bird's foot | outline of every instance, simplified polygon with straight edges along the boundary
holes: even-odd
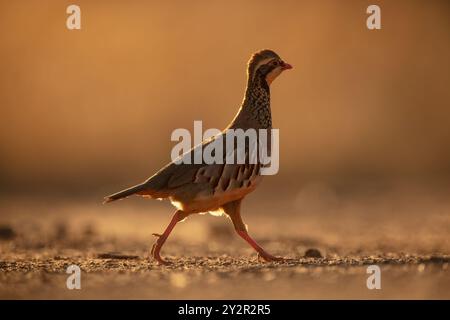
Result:
[[[278,262],[285,261],[286,259],[282,257],[280,257],[274,256],[266,252],[258,252],[258,260],[263,260],[266,262]]]
[[[159,234],[154,233],[153,235],[158,238],[156,242],[153,245],[151,250],[151,254],[152,258],[158,262],[158,264],[163,265],[167,265],[171,264],[171,263],[165,260],[160,256],[160,251],[162,246],[161,242],[160,244],[159,242],[161,235]]]

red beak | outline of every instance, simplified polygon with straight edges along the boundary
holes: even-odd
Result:
[[[293,67],[293,66],[287,63],[286,64],[283,60],[282,65],[283,70],[285,70],[292,69]]]

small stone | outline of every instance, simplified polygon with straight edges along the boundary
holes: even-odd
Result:
[[[322,258],[322,255],[319,250],[314,248],[309,248],[311,249],[306,250],[304,257],[309,258]]]
[[[13,239],[16,235],[14,231],[11,227],[6,225],[2,225],[1,227],[0,225],[0,240],[9,240]]]

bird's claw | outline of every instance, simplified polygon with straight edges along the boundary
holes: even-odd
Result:
[[[285,261],[285,258],[281,257],[277,257],[269,254],[267,253],[262,253],[258,252],[257,255],[258,260],[260,261],[261,259],[265,261],[266,262],[272,262],[281,261]]]
[[[154,257],[154,258],[158,263],[158,264],[162,265],[167,266],[172,264],[172,262],[165,260],[160,257]]]
[[[159,253],[159,249],[157,248],[158,244],[158,240],[152,245],[151,254],[152,258],[158,262],[158,264],[163,265],[169,265],[172,263],[162,259],[162,258]],[[155,236],[159,238],[162,235],[156,234],[152,234]]]

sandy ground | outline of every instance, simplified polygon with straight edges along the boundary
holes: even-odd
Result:
[[[255,253],[233,231],[230,221],[223,217],[194,216],[177,226],[161,253],[173,263],[169,266],[159,266],[149,258],[149,249],[154,240],[150,233],[162,231],[170,219],[171,207],[164,203],[133,199],[106,206],[88,200],[58,201],[3,199],[0,223],[0,299],[7,299],[69,299],[90,298],[182,299],[293,299],[316,298],[397,299],[401,298],[424,299],[450,299],[449,202],[446,197],[421,197],[412,203],[399,197],[375,201],[378,196],[362,196],[349,199],[326,196],[321,191],[319,200],[307,193],[302,193],[283,207],[272,201],[262,203],[251,201],[244,208],[250,233],[270,252],[291,259],[280,263],[266,263],[258,261]],[[81,290],[67,290],[65,269],[73,263],[81,267]],[[381,290],[367,289],[367,266],[374,264],[381,267]],[[321,256],[310,257],[309,249],[317,250]],[[268,212],[281,212],[276,216]]]

